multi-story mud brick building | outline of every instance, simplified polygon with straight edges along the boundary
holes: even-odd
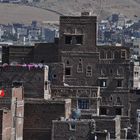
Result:
[[[1,72],[0,72],[2,79],[1,83],[7,85],[7,80],[11,82],[20,81],[24,84],[26,101],[30,104],[32,101],[32,105],[41,108],[36,110],[35,114],[40,116],[44,110],[46,116],[45,107],[50,105],[49,104],[44,107],[41,107],[49,100],[71,99],[71,109],[80,109],[81,113],[81,118],[83,121],[77,120],[76,124],[80,124],[83,128],[83,122],[88,129],[89,119],[94,119],[96,127],[95,131],[99,138],[100,136],[104,136],[103,139],[108,139],[108,133],[110,133],[111,138],[127,138],[127,131],[132,131],[127,127],[131,128],[130,119],[132,124],[134,123],[132,114],[136,114],[136,110],[140,105],[133,106],[132,97],[130,103],[130,98],[132,94],[130,89],[133,89],[134,78],[133,77],[134,66],[130,60],[130,53],[128,48],[121,46],[96,46],[96,38],[97,20],[95,16],[92,16],[87,13],[82,13],[82,16],[60,16],[60,25],[59,38],[53,43],[44,43],[36,44],[33,46],[4,46],[2,49],[2,59],[3,63]],[[63,119],[65,120],[59,120],[53,121],[52,137],[54,140],[57,135],[56,128],[62,125],[62,128],[68,128],[67,124],[70,120]],[[25,113],[31,114],[34,116],[34,112],[32,111],[32,107],[25,104]],[[103,131],[104,126],[100,124],[109,122],[110,117],[112,121],[108,125],[107,131]],[[38,65],[48,65],[48,69],[44,70],[44,68],[40,69],[35,67]],[[15,69],[21,69],[13,72],[9,70],[14,67],[19,67]],[[28,139],[29,134],[25,136],[27,140],[34,136],[33,132]],[[43,123],[39,118],[38,123],[38,128]],[[28,70],[22,66],[28,66],[33,65],[34,69],[30,66]],[[120,116],[120,118],[115,118],[116,114]],[[75,139],[72,137],[67,137],[70,140]],[[28,129],[30,127],[25,127],[24,132]],[[67,134],[72,132],[65,130]],[[36,99],[29,100],[31,97]],[[135,111],[130,110],[134,107]],[[32,124],[32,129],[35,125],[36,124]],[[30,121],[29,116],[26,119]],[[50,131],[50,127],[46,127]],[[43,138],[48,135],[46,133]],[[106,114],[106,117],[101,116]],[[97,132],[97,127],[100,132]],[[57,117],[50,117],[54,119]],[[29,126],[27,124],[23,126]]]

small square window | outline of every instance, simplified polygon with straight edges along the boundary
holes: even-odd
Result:
[[[123,85],[123,81],[124,80],[120,79],[118,80],[117,81],[117,87],[122,87]]]
[[[107,109],[102,107],[100,109],[100,115],[107,115]]]
[[[71,76],[71,68],[70,67],[66,67],[65,70],[65,75],[67,76]]]
[[[117,116],[118,115],[122,115],[122,109],[120,108],[116,108],[115,112]]]
[[[68,35],[70,36],[66,35],[68,36],[65,36],[65,44],[72,44],[72,36]]]
[[[100,87],[106,87],[107,85],[107,80],[105,79],[101,79],[100,82]]]

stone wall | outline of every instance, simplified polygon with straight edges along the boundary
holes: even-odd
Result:
[[[35,44],[34,51],[34,58],[33,62],[36,63],[46,63],[44,64],[48,63],[52,63],[60,61],[58,59],[58,44],[52,43],[37,43],[39,44]]]
[[[35,139],[38,140],[51,140],[51,134],[52,120],[58,119],[61,117],[69,117],[71,108],[70,102],[70,100],[56,101],[52,100],[49,101],[41,99],[26,99],[25,102],[24,122],[24,133],[23,138],[27,140]]]
[[[45,78],[45,72],[48,73],[48,69],[46,72],[44,66],[43,68],[27,67],[20,66],[16,65],[17,66],[10,66],[0,67],[0,78],[1,76],[0,83],[1,84],[0,86],[6,88],[8,86],[12,86],[13,82],[21,82],[23,84],[24,88],[24,96],[26,97],[43,98],[44,98],[44,85],[45,81],[43,81],[47,78],[48,80],[48,77]]]
[[[81,140],[90,139],[91,136],[91,132],[95,133],[95,124],[94,120],[66,120],[56,121],[57,120],[53,121],[52,132],[52,140]]]
[[[9,64],[14,62],[15,64],[15,62],[20,63],[28,63],[26,64],[30,63],[33,63],[33,55],[34,57],[33,52],[33,48],[35,47],[31,46],[3,46],[2,49],[2,63],[5,64],[3,63],[7,63]]]

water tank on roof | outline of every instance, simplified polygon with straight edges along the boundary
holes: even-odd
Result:
[[[79,119],[81,116],[81,110],[79,109],[75,109],[73,110],[72,111],[72,119]]]

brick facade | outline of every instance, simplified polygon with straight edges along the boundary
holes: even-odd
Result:
[[[28,140],[34,139],[41,140],[51,140],[51,134],[52,120],[58,119],[61,117],[69,118],[70,116],[71,106],[71,102],[70,100],[58,101],[52,100],[48,101],[43,99],[27,99],[25,100],[24,125],[24,132],[23,139]]]

